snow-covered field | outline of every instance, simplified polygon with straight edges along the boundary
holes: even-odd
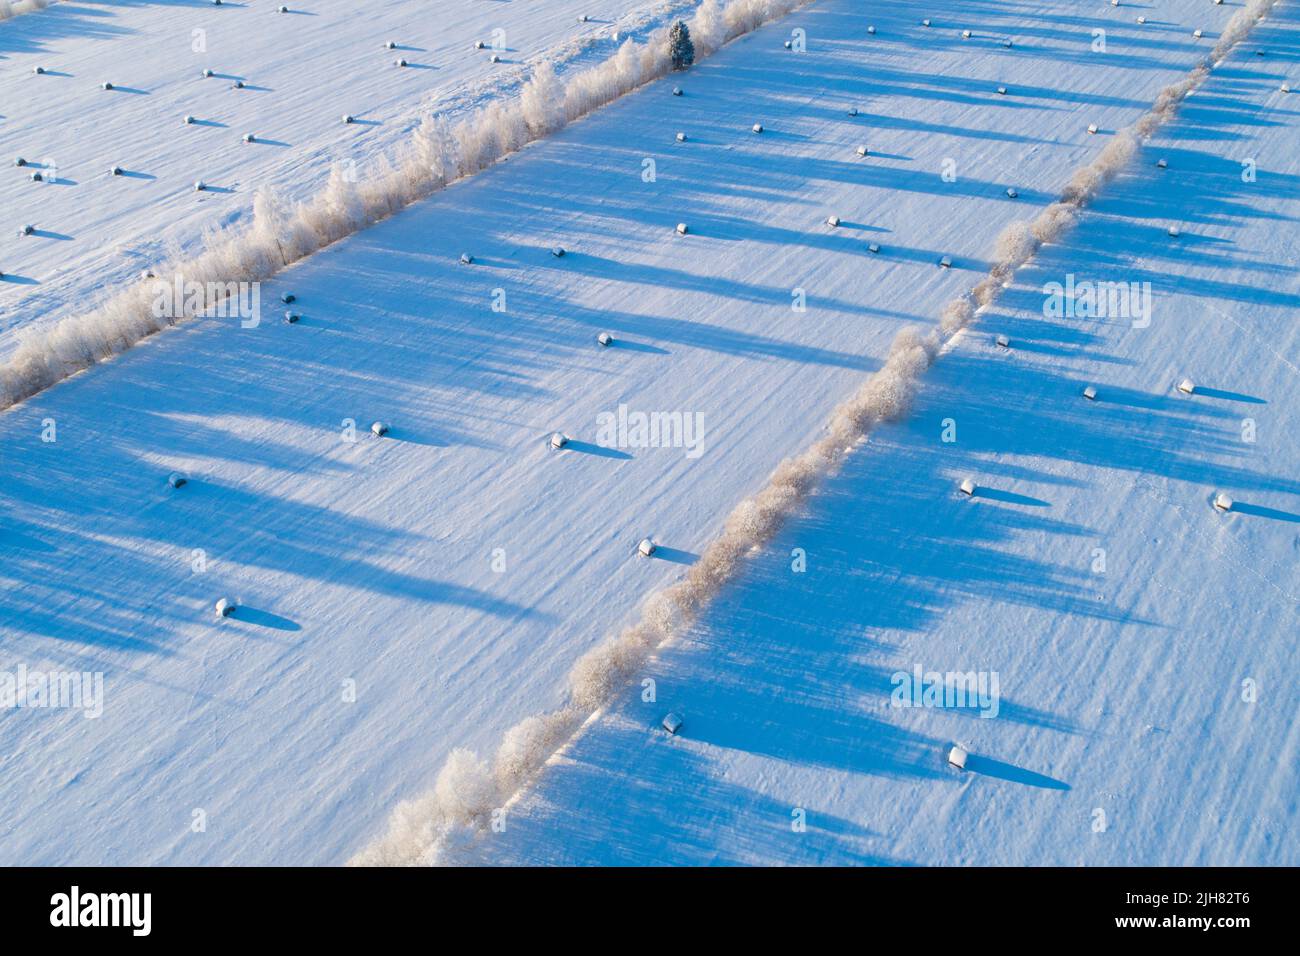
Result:
[[[392,0],[359,8],[353,0],[310,0],[281,13],[273,0],[226,4],[70,0],[7,24],[0,33],[0,141],[5,172],[0,178],[0,272],[0,357],[13,349],[19,332],[82,311],[174,252],[194,254],[206,229],[236,227],[248,219],[255,190],[268,189],[289,201],[319,191],[335,165],[360,178],[407,139],[423,113],[456,116],[514,87],[536,61],[572,65],[615,52],[615,33],[637,36],[693,5],[692,0],[601,0],[598,15],[587,0],[503,4],[492,0],[439,3],[433,17],[428,0]],[[17,236],[23,223],[37,228],[31,236]]]
[[[268,307],[292,289],[298,324],[193,321],[0,415],[0,667],[105,672],[103,716],[19,708],[0,717],[0,863],[343,863],[383,834],[396,803],[427,791],[455,747],[491,754],[508,727],[564,703],[573,662],[638,615],[642,598],[678,578],[782,459],[807,447],[836,405],[881,364],[901,327],[931,328],[943,304],[984,277],[1003,226],[1032,216],[1208,51],[1240,4],[1155,0],[1141,9],[1089,3],[815,2],[671,79],[657,82],[484,172],[312,256],[261,289]],[[1062,243],[1046,247],[999,303],[938,359],[907,422],[879,431],[646,676],[658,682],[652,706],[636,681],[511,806],[508,826],[471,847],[486,862],[1295,862],[1297,466],[1287,424],[1296,358],[1296,115],[1278,85],[1296,69],[1296,16],[1288,2],[1209,81]],[[276,6],[132,4],[92,30],[86,5],[66,3],[0,27],[0,83],[77,82],[86,87],[19,120],[6,95],[0,134],[74,148],[89,181],[147,125],[155,158],[110,199],[10,176],[0,198],[36,195],[38,227],[57,209],[74,239],[24,236],[2,302],[10,330],[101,292],[213,220],[247,214],[247,192],[194,194],[188,183],[266,180],[305,193],[340,153],[381,156],[433,96],[478,103],[489,68],[473,45],[499,18],[520,61],[606,30],[620,15],[660,24],[671,4],[609,4],[582,25],[583,3],[452,3],[435,24],[410,2],[361,21],[322,1],[286,34],[231,24]],[[891,673],[918,665],[934,671],[998,671],[1003,697],[997,719],[889,707]],[[1042,283],[1066,276],[1153,283],[1156,311],[1146,328],[1042,315]],[[599,425],[622,406],[701,422],[691,448],[616,447]],[[210,129],[179,124],[202,86],[232,103]],[[414,80],[391,66],[390,35],[444,71]],[[209,23],[209,55],[163,54],[201,18]],[[959,777],[942,766],[951,740],[970,745],[972,773]],[[224,136],[220,154],[181,145],[190,132]],[[670,708],[687,721],[676,739],[653,729]],[[149,95],[97,89],[108,70]],[[206,60],[250,85],[197,78]],[[341,110],[382,121],[374,129],[339,125]],[[1208,504],[1219,489],[1239,502],[1225,515]],[[240,601],[232,618],[212,613],[219,597]],[[1242,158],[1258,159],[1258,178],[1241,182]],[[36,60],[76,77],[30,75]],[[287,146],[238,141],[250,128]],[[973,501],[955,491],[968,474],[979,484]],[[782,44],[805,30],[807,53]]]

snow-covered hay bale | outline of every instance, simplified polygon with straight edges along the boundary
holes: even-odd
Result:
[[[764,132],[764,126],[760,123],[755,123],[751,128],[753,133],[760,134]]]
[[[874,254],[878,254],[880,252],[881,248],[879,244],[875,242],[868,243],[868,251]]]
[[[281,301],[286,304],[290,304],[296,301],[296,296],[291,292],[284,292],[281,296]]]
[[[870,35],[874,35],[876,32],[876,27],[873,25],[869,25],[867,28],[867,33]]]
[[[1218,510],[1226,512],[1231,511],[1234,505],[1233,499],[1227,494],[1223,492],[1220,492],[1215,495],[1213,502],[1213,506]]]
[[[31,224],[25,224],[20,227],[20,235],[25,236],[29,236],[33,234],[34,230],[34,226]]]
[[[1200,28],[1193,31],[1193,37],[1196,39],[1201,39],[1203,36],[1203,32]]]
[[[205,191],[207,187],[205,182],[201,180],[197,180],[194,184],[194,191],[199,192]],[[120,176],[120,170],[115,174]]]
[[[293,310],[287,310],[284,314],[284,320],[286,324],[296,324],[301,320],[301,314]]]
[[[1007,86],[998,86],[997,91],[998,95],[1003,95],[1003,96],[1007,95]]]
[[[662,719],[662,728],[671,735],[676,735],[680,730],[683,724],[682,718],[674,712],[670,712]]]
[[[852,106],[848,108],[847,115],[850,117],[856,117],[860,114],[856,106]]]
[[[123,173],[122,167],[118,165],[112,165],[109,170],[110,176],[115,176],[113,177],[121,176]]]
[[[649,538],[644,538],[639,543],[637,548],[638,552],[641,556],[650,557],[656,552],[656,544]]]
[[[228,617],[233,614],[236,608],[236,604],[233,599],[223,597],[216,602],[215,607],[215,611],[218,617],[223,618]]]
[[[33,67],[33,73],[36,75],[42,75],[46,72],[43,66],[38,65]]]
[[[1177,226],[1171,226],[1167,229],[1168,235],[1172,238],[1178,238],[1181,234],[1180,228]]]
[[[1157,168],[1161,169],[1165,169],[1168,167],[1168,163],[1166,159],[1162,158],[1157,161]]]
[[[960,36],[964,39],[969,39],[973,35],[969,29],[963,29]]]
[[[614,342],[612,335],[607,332],[602,332],[597,335],[597,343],[603,347],[609,347]]]
[[[36,182],[40,182],[44,181],[44,177],[41,171],[38,170],[31,173],[30,176],[31,181]]]
[[[242,136],[242,141],[247,144],[250,143],[255,143],[257,139],[256,134],[252,133],[247,133]]]
[[[350,114],[344,113],[341,118],[342,123],[346,125],[354,123],[354,117]]]
[[[214,76],[214,71],[209,68],[205,68],[202,72],[202,76],[205,78],[210,78]]]
[[[1194,394],[1195,390],[1195,384],[1190,378],[1184,378],[1178,383],[1177,388],[1179,392],[1188,395]]]
[[[284,14],[288,13],[290,8],[286,5],[281,5],[277,9],[277,13]]]
[[[17,167],[25,167],[27,163],[26,159],[20,156],[14,158],[14,165]]]
[[[684,223],[679,223],[676,227],[676,233],[683,236],[688,234],[689,228],[687,224],[683,222]]]
[[[561,432],[555,432],[550,435],[549,446],[554,450],[558,450],[564,448],[569,442],[569,437]]]
[[[172,472],[168,478],[168,486],[174,489],[179,489],[188,483],[188,478],[183,474],[179,472]]]
[[[1019,195],[1018,190],[1014,187],[1008,187],[1006,191],[1006,195],[1010,198],[1014,199],[1019,197],[1017,196]]]
[[[396,50],[396,43],[391,40],[385,42],[384,47],[388,50]]]
[[[232,89],[240,90],[244,88],[245,84],[243,80],[237,79],[232,83]]]
[[[500,55],[494,52],[490,57],[490,62],[494,64],[500,63],[501,61]],[[399,66],[407,66],[405,60],[403,60],[398,63]]]
[[[832,215],[827,218],[826,223],[830,228],[836,228],[840,225],[841,221],[839,217],[834,215]]]
[[[566,254],[565,248],[559,245],[552,247],[550,251],[552,256],[556,258],[563,258]]]
[[[459,260],[462,265],[469,265],[474,263],[474,257],[468,253],[463,253]]]
[[[921,21],[921,26],[928,28],[931,26],[931,20],[928,18],[926,18]]]
[[[1006,349],[1010,349],[1010,344],[1009,337],[1005,334],[998,334],[995,339],[995,343],[999,348]]]
[[[183,118],[183,125],[193,125],[195,121],[194,116],[186,114]]]
[[[967,763],[968,753],[962,746],[954,745],[950,750],[947,758],[948,764],[958,770],[964,771]]]
[[[856,154],[860,157],[867,157],[869,154],[869,146],[864,145],[857,147]]]
[[[382,421],[376,421],[371,424],[370,431],[377,437],[385,437],[390,431],[390,425]]]
[[[482,50],[486,48],[486,43],[481,40],[475,42],[475,50]]]
[[[676,142],[687,142],[687,134],[683,132],[678,132],[676,135]]]
[[[1092,135],[1099,133],[1099,128],[1097,124],[1093,123],[1087,127],[1087,132]]]
[[[938,265],[942,268],[951,268],[952,264],[952,260],[950,256],[946,255],[940,258]]]
[[[976,489],[976,484],[972,478],[966,478],[961,481],[959,488],[960,492],[968,496],[973,496]]]
[[[672,89],[672,96],[683,96],[683,91],[680,86],[674,86]]]
[[[1085,399],[1091,401],[1096,401],[1099,392],[1095,386],[1089,385],[1083,389],[1082,394]]]

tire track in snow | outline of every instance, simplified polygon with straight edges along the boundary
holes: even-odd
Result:
[[[778,465],[765,489],[740,503],[727,518],[722,535],[712,542],[682,580],[650,596],[643,605],[641,620],[583,656],[570,673],[569,703],[557,710],[528,718],[506,731],[491,764],[466,749],[451,751],[431,791],[394,809],[387,833],[352,858],[351,865],[435,865],[472,860],[475,843],[497,810],[511,805],[550,759],[602,713],[613,696],[658,649],[677,637],[738,573],[747,556],[767,543],[824,478],[833,473],[876,426],[904,417],[926,371],[998,296],[1043,244],[1058,240],[1076,224],[1080,210],[1135,156],[1140,145],[1174,116],[1179,106],[1279,0],[1250,0],[1230,19],[1212,53],[1181,80],[1162,90],[1147,113],[1117,135],[1092,162],[1077,170],[1059,199],[1043,208],[1033,220],[1010,223],[996,238],[994,264],[982,280],[942,309],[937,326],[926,334],[907,327],[896,338],[882,368],[833,413],[822,437],[801,454]]]

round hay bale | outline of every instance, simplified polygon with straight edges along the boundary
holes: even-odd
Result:
[[[218,617],[223,618],[231,616],[234,612],[237,606],[233,599],[223,597],[216,602],[215,607],[215,611]]]
[[[653,555],[656,550],[656,545],[648,536],[640,541],[637,548],[638,552],[641,556],[648,557]]]
[[[604,347],[610,346],[613,342],[613,337],[607,332],[600,332],[597,337],[598,344]]]

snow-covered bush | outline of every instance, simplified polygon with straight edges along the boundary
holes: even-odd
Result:
[[[40,11],[51,5],[55,0],[0,0],[0,22],[23,14]]]

